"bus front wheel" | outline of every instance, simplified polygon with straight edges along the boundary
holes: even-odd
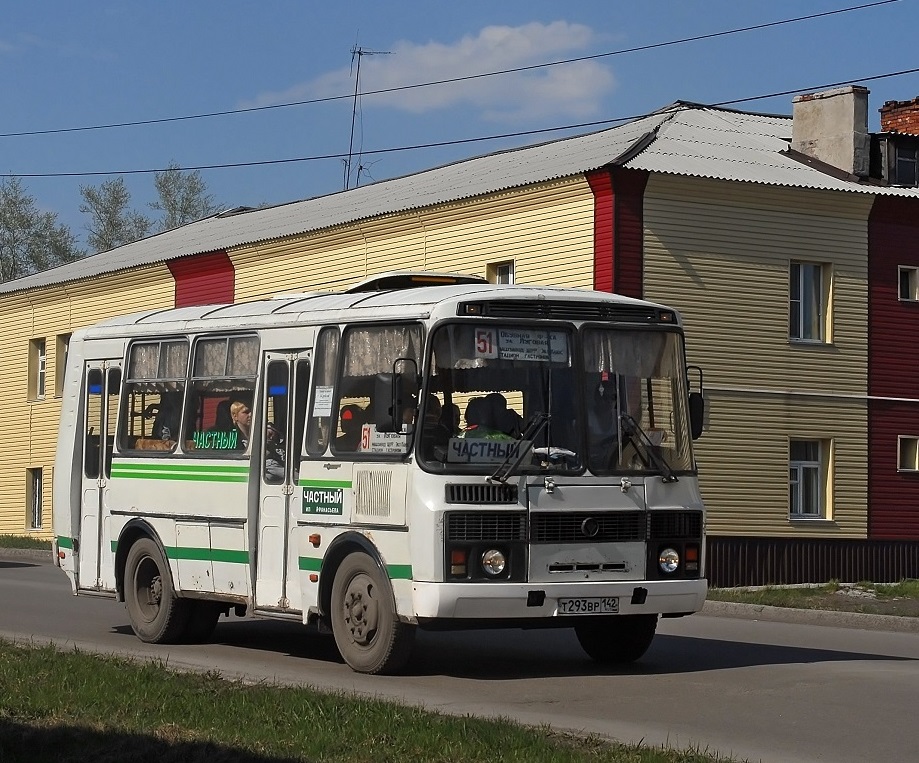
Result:
[[[655,634],[658,618],[656,614],[650,615],[627,615],[595,619],[587,619],[583,623],[575,624],[575,632],[579,642],[586,653],[597,662],[610,664],[634,662],[644,655],[651,644]]]
[[[388,581],[370,556],[357,551],[345,557],[335,574],[333,583],[330,619],[336,645],[345,662],[355,671],[370,674],[399,672],[407,662],[414,640],[415,628],[398,620]]]
[[[125,601],[133,631],[142,641],[150,643],[174,643],[180,640],[185,630],[190,615],[189,602],[176,596],[167,562],[157,544],[152,539],[144,537],[137,540],[131,547],[127,556],[125,570]]]

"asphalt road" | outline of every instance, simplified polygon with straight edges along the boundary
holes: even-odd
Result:
[[[663,621],[651,649],[639,664],[619,669],[600,668],[586,657],[569,631],[530,632],[517,630],[420,634],[407,676],[393,677],[358,676],[342,663],[330,638],[310,634],[297,624],[235,619],[220,621],[212,645],[162,647],[143,644],[132,635],[123,605],[108,599],[71,596],[65,576],[45,558],[0,552],[0,636],[167,661],[174,668],[216,669],[227,675],[391,698],[445,713],[508,717],[522,722],[597,733],[621,740],[682,747],[694,746],[751,760],[785,763],[804,761],[858,762],[919,759],[916,706],[919,695],[919,628],[895,630],[884,620],[813,615],[823,623],[774,621],[772,611],[713,607],[720,613]]]

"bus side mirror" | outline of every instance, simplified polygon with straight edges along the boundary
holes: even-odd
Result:
[[[393,366],[408,365],[406,372],[398,372],[377,374],[374,382],[373,413],[377,431],[382,432],[403,432],[403,424],[413,424],[417,405],[417,368],[411,359],[399,359]],[[410,411],[412,417],[410,421],[405,420]]]
[[[699,392],[689,392],[689,411],[691,434],[692,439],[696,440],[702,435],[703,429],[705,404],[703,395]]]

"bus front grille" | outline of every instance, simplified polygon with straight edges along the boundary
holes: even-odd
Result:
[[[531,517],[530,538],[531,543],[583,543],[618,542],[644,542],[647,536],[647,513],[640,511],[623,512],[589,513],[585,512],[565,513],[533,513]]]
[[[465,484],[446,484],[446,502],[450,504],[515,504],[518,500],[518,486],[501,483],[493,483]]]
[[[649,539],[701,539],[703,522],[701,511],[652,511],[650,515]]]
[[[526,517],[525,513],[489,512],[448,512],[445,516],[445,528],[446,540],[455,542],[484,541],[514,541],[526,539]]]

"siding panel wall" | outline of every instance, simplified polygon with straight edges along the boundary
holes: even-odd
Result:
[[[593,198],[586,180],[580,177],[377,219],[303,236],[236,249],[230,253],[236,270],[237,298],[241,301],[299,289],[342,289],[378,272],[400,269],[454,271],[485,276],[487,263],[514,260],[517,283],[552,284],[591,288],[593,281]]]
[[[44,527],[41,536],[51,537],[51,479],[60,410],[60,398],[55,397],[55,377],[59,360],[56,356],[56,337],[113,315],[146,309],[173,307],[174,281],[165,265],[161,265],[36,291],[0,297],[0,311],[3,315],[5,330],[0,333],[0,354],[11,361],[0,366],[0,385],[9,393],[3,402],[10,416],[5,426],[10,442],[17,443],[16,447],[0,449],[0,533],[20,534],[27,528],[25,477],[27,468],[43,468]],[[28,396],[28,355],[30,339],[44,338],[46,343],[46,393],[44,400],[30,400]]]
[[[704,437],[696,443],[703,492],[709,511],[709,531],[717,535],[741,535],[863,537],[867,532],[867,219],[872,197],[655,175],[651,176],[645,195],[645,297],[675,306],[682,312],[686,327],[689,362],[703,366],[707,396],[707,419]],[[788,437],[832,440],[834,453],[832,521],[825,522],[788,521]],[[791,259],[826,264],[832,270],[832,343],[806,346],[788,341],[788,272]]]

